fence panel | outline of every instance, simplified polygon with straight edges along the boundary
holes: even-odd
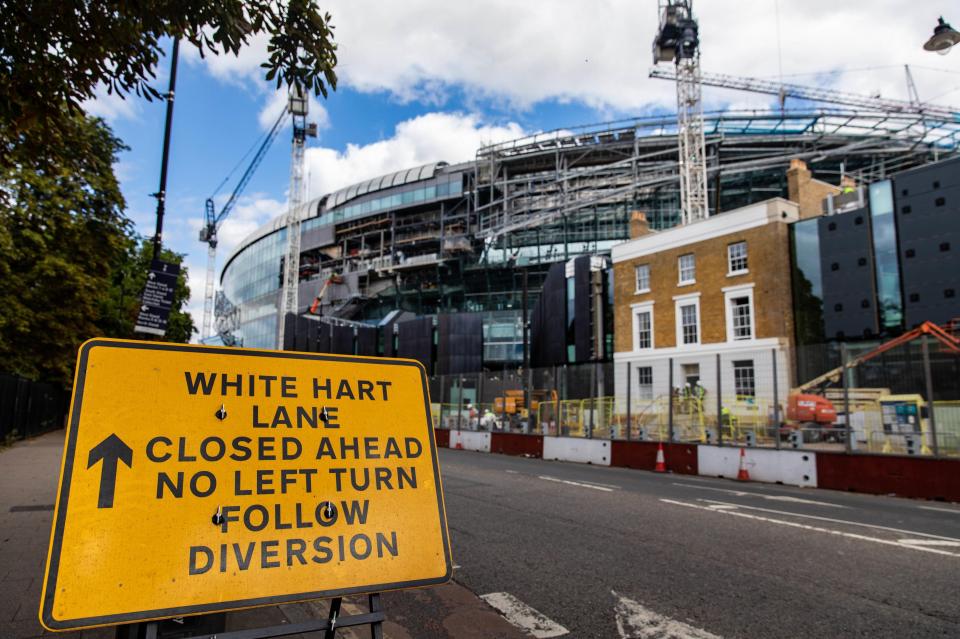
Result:
[[[0,443],[36,436],[63,427],[69,405],[69,396],[62,388],[54,384],[33,381],[14,375],[0,373]]]

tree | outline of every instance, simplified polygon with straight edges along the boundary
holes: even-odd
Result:
[[[142,336],[133,332],[152,259],[153,245],[149,238],[131,238],[125,255],[112,271],[110,288],[101,300],[100,318],[98,325],[102,335],[136,340]],[[164,341],[187,343],[196,329],[192,316],[183,309],[190,297],[190,290],[187,284],[189,276],[187,268],[183,264],[184,256],[164,248],[158,257],[163,261],[180,265],[180,271],[175,288],[173,302]]]
[[[101,85],[120,95],[136,94],[151,99],[162,95],[152,84],[162,50],[160,42],[165,37],[182,38],[197,46],[201,54],[238,53],[254,34],[269,33],[268,58],[263,64],[267,80],[281,84],[296,84],[326,97],[328,87],[336,89],[336,51],[330,14],[321,14],[314,0],[196,0],[173,2],[150,0],[133,3],[88,2],[30,2],[22,0],[5,3],[4,18],[0,23],[0,156],[14,144],[29,146],[44,155],[43,149],[62,149],[59,129]]]
[[[132,225],[123,213],[124,201],[111,166],[117,154],[124,146],[101,121],[80,115],[64,114],[58,135],[65,147],[58,162],[31,154],[24,146],[13,146],[7,163],[0,167],[0,190],[6,197],[0,200],[0,360],[4,369],[32,378],[68,382],[72,379],[74,358],[80,342],[98,335],[102,296],[110,289],[113,272],[125,258],[132,233]]]

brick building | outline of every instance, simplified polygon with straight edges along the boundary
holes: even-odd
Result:
[[[781,403],[792,383],[792,348],[794,332],[790,275],[789,224],[799,219],[799,205],[779,197],[714,216],[692,224],[658,232],[649,232],[642,214],[636,214],[631,228],[633,239],[612,248],[614,276],[614,360],[616,395],[625,399],[629,375],[632,401],[670,397],[670,360],[673,364],[673,387],[678,389],[699,383],[707,393],[707,402],[717,397],[717,361],[720,366],[721,398],[752,397],[769,403],[773,399],[774,361]]]

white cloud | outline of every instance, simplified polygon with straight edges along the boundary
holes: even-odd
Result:
[[[483,3],[453,3],[430,0],[387,3],[370,0],[326,0],[322,8],[332,14],[338,44],[340,85],[368,92],[385,91],[402,100],[418,100],[441,106],[450,86],[462,87],[470,97],[491,98],[513,108],[524,108],[541,100],[577,101],[602,110],[638,113],[652,106],[673,107],[675,100],[672,83],[646,78],[651,61],[650,44],[657,27],[655,3],[632,0],[532,0],[520,3],[510,0],[493,0]],[[880,93],[887,97],[906,98],[903,63],[954,72],[952,57],[942,58],[921,50],[941,12],[950,17],[951,2],[936,0],[912,7],[902,0],[844,3],[827,0],[776,3],[770,0],[743,0],[739,2],[696,2],[701,29],[704,70],[747,76],[778,76],[781,56],[783,74],[840,71],[832,76],[784,78],[811,85],[820,82],[851,92]],[[213,76],[228,81],[262,81],[263,71],[259,66],[266,57],[266,37],[258,37],[238,56],[209,56],[206,63]],[[915,74],[921,98],[930,99],[960,84],[960,77],[919,69]],[[707,88],[706,98],[720,105],[727,99]],[[780,7],[779,52],[776,8]],[[945,98],[960,102],[956,92]]]
[[[101,85],[96,88],[94,98],[83,102],[81,106],[88,115],[99,117],[112,124],[121,119],[136,119],[140,111],[139,103],[141,99],[135,95],[124,98],[115,93],[108,93],[105,86]]]
[[[501,126],[483,124],[477,115],[450,113],[429,113],[398,124],[392,137],[362,146],[351,144],[342,152],[330,148],[316,147],[306,149],[307,174],[310,178],[310,191],[313,196],[328,193],[344,186],[394,171],[440,160],[452,163],[472,159],[478,147],[483,144],[521,137],[525,133],[517,123],[511,123]]]
[[[262,225],[278,215],[286,211],[287,205],[285,201],[280,201],[260,193],[240,197],[227,218],[223,222],[218,232],[218,260],[221,264],[239,243],[244,238]]]

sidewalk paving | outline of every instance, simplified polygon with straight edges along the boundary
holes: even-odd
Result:
[[[38,620],[38,612],[55,502],[65,432],[61,430],[0,449],[0,639],[28,639],[57,636],[66,639],[113,639],[116,631],[111,627],[64,633],[51,633],[43,629]],[[520,639],[528,636],[511,625],[471,591],[454,582],[438,587],[384,593],[382,599],[387,618],[383,634],[390,639],[472,639],[487,638]],[[328,602],[321,600],[253,609],[227,614],[227,631],[299,622],[327,616]],[[343,614],[359,614],[367,611],[364,597],[344,599]],[[343,639],[369,638],[369,627],[338,631],[337,637]]]

